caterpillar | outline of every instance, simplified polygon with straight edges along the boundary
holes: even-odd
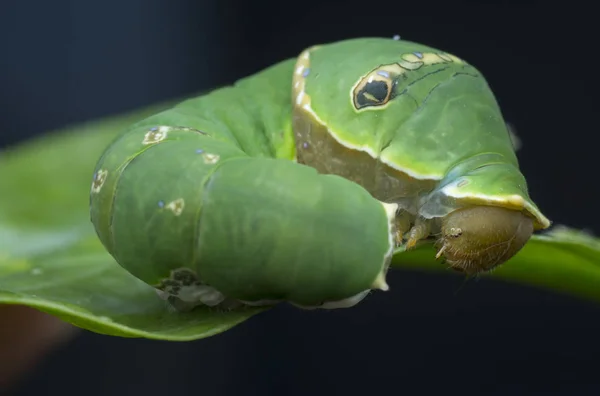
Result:
[[[386,277],[394,250],[400,244],[411,250],[421,240],[434,239],[438,258],[454,269],[471,275],[489,271],[510,259],[526,244],[533,232],[550,227],[550,223],[529,196],[526,179],[521,172],[509,130],[494,95],[480,71],[455,55],[413,42],[386,38],[359,38],[313,46],[303,51],[297,58],[284,60],[236,83],[187,100],[129,126],[106,148],[95,167],[90,196],[90,217],[101,243],[122,267],[157,290],[158,294],[188,310],[197,305],[227,308],[246,305],[270,305],[285,301],[304,309],[353,307],[374,290],[389,290]]]

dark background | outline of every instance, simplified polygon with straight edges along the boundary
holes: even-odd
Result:
[[[75,122],[106,116],[232,82],[284,58],[295,56],[307,45],[360,36],[400,36],[457,54],[480,69],[486,76],[509,122],[513,123],[524,144],[519,156],[534,199],[553,222],[600,232],[600,216],[597,209],[598,129],[598,26],[592,2],[474,1],[431,2],[385,1],[298,1],[188,0],[20,1],[4,0],[0,6],[0,148]],[[329,312],[303,312],[283,305],[218,336],[186,344],[112,338],[86,332],[45,360],[16,393],[21,396],[55,393],[65,395],[254,395],[477,394],[600,394],[600,306],[550,292],[485,279],[464,284],[460,276],[394,272],[390,280],[392,291],[371,296],[354,309]]]

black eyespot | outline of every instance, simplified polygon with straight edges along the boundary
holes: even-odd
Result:
[[[397,64],[389,64],[379,66],[362,77],[354,87],[352,94],[354,108],[358,110],[368,107],[380,107],[385,105],[396,96],[396,93],[398,81],[402,75],[400,68]]]
[[[355,100],[355,107],[358,109],[370,106],[378,106],[385,105],[390,100],[392,88],[392,82],[389,80],[381,78],[383,79],[374,80],[367,82],[356,91]]]
[[[371,81],[365,85],[363,89],[358,93],[357,100],[359,107],[363,107],[369,105],[377,105],[381,104],[385,102],[389,94],[389,85],[384,81]]]

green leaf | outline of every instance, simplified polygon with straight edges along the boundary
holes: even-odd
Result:
[[[98,333],[126,337],[140,337],[170,340],[186,340],[210,336],[228,329],[260,311],[256,308],[233,312],[216,312],[206,308],[184,313],[175,312],[168,304],[159,298],[152,288],[132,276],[123,269],[106,253],[94,234],[85,230],[74,228],[70,231],[42,232],[16,230],[6,244],[4,237],[0,249],[5,255],[0,258],[0,303],[27,305],[55,315],[78,326]],[[28,249],[29,243],[35,249]],[[4,228],[3,236],[8,234]]]
[[[99,333],[124,337],[141,337],[177,341],[192,340],[218,334],[265,310],[258,308],[224,312],[202,307],[186,313],[176,312],[157,296],[152,288],[130,275],[113,260],[100,243],[89,220],[89,190],[94,166],[101,153],[113,138],[128,125],[168,106],[163,104],[122,116],[76,126],[60,132],[55,132],[0,153],[0,303],[26,305],[55,315],[77,326]],[[527,285],[545,288],[600,302],[600,240],[580,231],[556,227],[552,232],[535,236],[519,254],[489,276]],[[432,244],[424,244],[410,252],[396,251],[393,267],[409,270],[449,271],[446,266],[435,260]]]

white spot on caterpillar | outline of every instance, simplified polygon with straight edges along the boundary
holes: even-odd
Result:
[[[216,154],[206,153],[203,154],[204,162],[206,164],[213,164],[217,163],[220,158],[220,156]]]
[[[31,269],[30,273],[35,276],[40,275],[44,272],[43,271],[41,268],[35,268]]]
[[[170,210],[177,216],[179,216],[182,212],[184,208],[185,205],[183,197],[178,199],[171,202],[166,205],[166,209]]]
[[[101,189],[104,184],[108,174],[108,170],[99,169],[94,176],[91,189],[92,193],[99,193]]]
[[[145,134],[142,143],[145,145],[158,143],[166,138],[168,133],[172,128],[167,126],[162,126],[158,127],[155,127]]]

